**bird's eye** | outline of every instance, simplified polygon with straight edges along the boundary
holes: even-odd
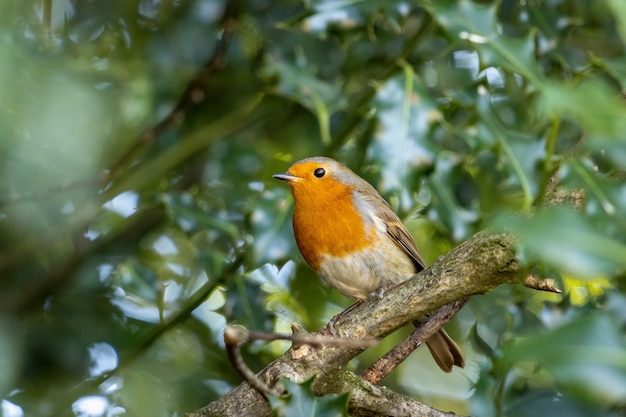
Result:
[[[315,169],[314,173],[313,173],[315,177],[320,178],[322,178],[325,174],[326,173],[325,169],[321,168],[316,168],[318,169]]]

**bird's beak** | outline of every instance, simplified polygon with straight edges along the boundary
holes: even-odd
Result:
[[[292,182],[296,182],[300,180],[300,177],[295,176],[292,174],[288,172],[281,174],[276,174],[272,176],[273,178],[290,183]]]

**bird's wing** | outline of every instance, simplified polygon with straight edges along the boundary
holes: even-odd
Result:
[[[417,273],[418,272],[425,269],[426,265],[417,248],[415,241],[401,221],[389,206],[385,204],[383,209],[378,214],[380,218],[384,221],[387,226],[387,233],[396,244],[411,258],[415,265]]]

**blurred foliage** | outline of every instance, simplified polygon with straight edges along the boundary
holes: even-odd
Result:
[[[387,386],[439,408],[482,416],[618,416],[626,414],[626,173],[626,108],[620,96],[626,82],[626,3],[618,0],[500,0],[362,1],[321,0],[308,2],[187,0],[4,0],[0,5],[0,301],[1,412],[3,416],[49,416],[182,415],[218,398],[241,381],[224,354],[221,332],[226,323],[238,322],[254,330],[287,332],[293,320],[313,331],[350,302],[322,285],[299,257],[290,229],[291,198],[285,186],[270,179],[298,159],[320,153],[340,159],[373,183],[406,221],[429,262],[478,231],[489,227],[509,229],[520,237],[520,259],[543,275],[558,278],[567,294],[561,297],[508,286],[471,301],[448,328],[467,352],[468,368],[444,376],[421,349],[384,382]],[[318,400],[293,385],[292,398],[276,405],[287,416],[292,406],[342,408],[346,398]],[[246,345],[244,355],[252,369],[259,369],[284,351],[287,343]],[[361,370],[402,337],[397,333],[350,364]]]

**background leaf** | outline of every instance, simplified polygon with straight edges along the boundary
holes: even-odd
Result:
[[[559,387],[570,392],[579,398],[604,405],[623,402],[626,397],[626,393],[621,389],[626,382],[626,353],[623,340],[619,332],[619,326],[609,315],[595,315],[578,320],[575,324],[570,323],[558,328],[547,334],[528,337],[515,343],[505,353],[504,360],[516,363],[536,363],[555,378]]]

